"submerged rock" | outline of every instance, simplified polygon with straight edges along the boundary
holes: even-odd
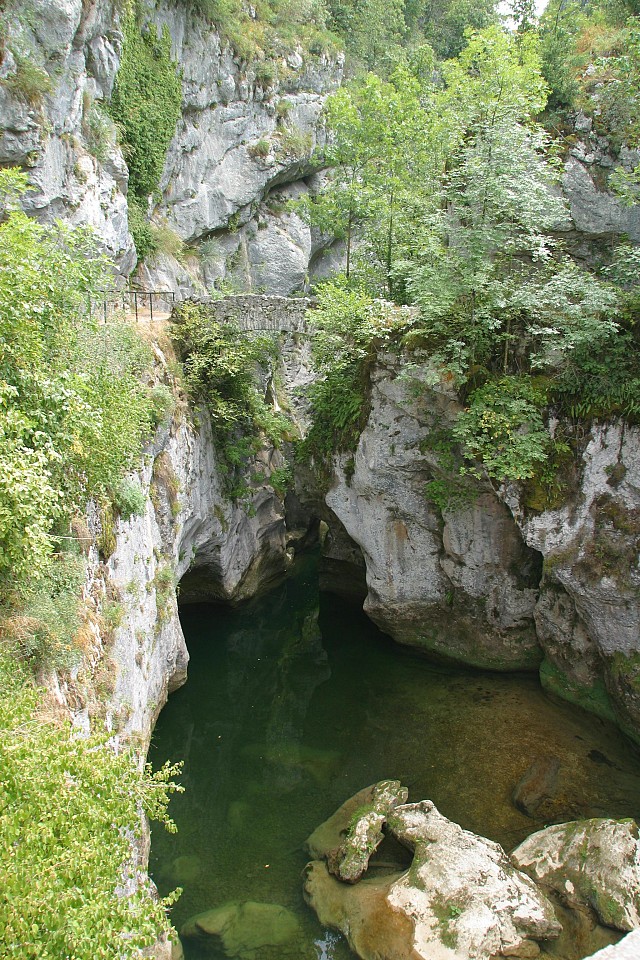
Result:
[[[553,826],[532,835],[515,849],[511,856],[512,862],[536,881],[555,891],[569,904],[585,905],[592,908],[602,923],[625,932],[640,927],[640,844],[637,824],[632,820],[593,819]]]
[[[277,960],[289,956],[297,958],[301,956],[300,949],[301,930],[299,922],[291,911],[277,904],[248,901],[231,901],[218,907],[197,915],[186,922],[180,932],[182,938],[210,938],[217,942],[227,956],[244,960],[266,960],[270,958]]]
[[[535,817],[541,807],[548,807],[556,795],[558,784],[558,776],[561,764],[557,757],[546,756],[544,757],[537,757],[525,773],[514,789],[512,797],[515,806],[528,817]]]
[[[327,864],[317,859],[307,866],[304,894],[322,922],[343,932],[353,950],[364,960],[464,960],[505,956],[532,958],[540,954],[539,941],[558,937],[561,928],[550,902],[527,875],[514,868],[500,845],[476,836],[441,815],[430,800],[391,806],[384,817],[385,830],[413,852],[413,860],[408,870],[377,878],[366,877],[358,883],[348,885],[331,876]],[[369,788],[349,801],[308,842],[309,848],[326,857],[328,844],[340,833],[340,818],[343,834],[363,794],[373,799],[375,788]]]

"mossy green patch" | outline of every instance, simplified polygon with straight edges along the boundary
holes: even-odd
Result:
[[[602,719],[616,722],[616,718],[610,698],[602,678],[598,678],[590,685],[585,686],[574,681],[555,664],[545,657],[540,667],[540,680],[544,689],[594,714]]]

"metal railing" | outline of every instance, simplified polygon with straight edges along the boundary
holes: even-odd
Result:
[[[143,319],[153,322],[155,313],[156,319],[166,319],[171,313],[176,301],[176,293],[172,291],[150,291],[123,290],[106,293],[101,297],[90,299],[88,305],[89,316],[98,318],[106,322],[110,316],[121,311],[131,316],[135,316],[136,321]]]

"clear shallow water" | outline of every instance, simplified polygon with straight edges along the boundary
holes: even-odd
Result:
[[[360,611],[331,596],[318,596],[315,558],[307,556],[280,588],[235,610],[212,605],[187,606],[180,613],[191,656],[188,684],[172,695],[156,726],[150,758],[155,763],[183,759],[185,793],[172,799],[170,811],[179,828],[176,836],[153,830],[150,869],[162,895],[179,885],[185,889],[171,916],[178,930],[189,917],[232,900],[278,903],[296,912],[304,928],[299,955],[344,960],[352,955],[344,943],[322,929],[302,900],[301,872],[307,859],[302,848],[305,838],[349,796],[377,779],[396,778],[410,788],[410,800],[432,799],[444,815],[510,849],[544,823],[589,816],[640,816],[640,762],[612,725],[550,700],[533,677],[448,670],[434,666],[382,636]],[[512,790],[529,767],[541,758],[552,758],[559,768],[553,799],[534,820],[517,811],[511,800]],[[188,960],[218,958],[214,952],[187,940],[185,950]]]

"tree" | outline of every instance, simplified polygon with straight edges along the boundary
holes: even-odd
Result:
[[[510,0],[509,6],[513,20],[519,33],[523,33],[534,28],[537,20],[535,0]]]
[[[466,32],[483,30],[497,21],[495,0],[425,0],[421,20],[426,38],[432,45],[439,57],[449,59],[458,56],[466,44]]]
[[[401,45],[407,30],[404,14],[405,0],[328,0],[329,24],[344,38],[347,49],[356,67],[362,69],[375,70],[380,68],[382,61]]]
[[[326,114],[329,143],[323,158],[332,170],[324,190],[317,196],[307,198],[300,207],[303,216],[316,226],[346,240],[346,278],[352,274],[354,238],[357,229],[364,259],[375,260],[374,270],[382,273],[387,293],[391,293],[393,260],[399,214],[405,203],[409,204],[414,184],[424,178],[429,161],[426,116],[420,104],[420,83],[406,68],[399,66],[388,82],[371,73],[339,91],[327,100]]]
[[[586,344],[606,345],[617,334],[618,293],[564,256],[554,233],[566,214],[559,192],[553,190],[561,169],[550,160],[551,140],[534,118],[545,107],[547,87],[541,74],[538,41],[532,30],[515,35],[494,26],[471,36],[459,57],[440,66],[442,82],[415,77],[408,84],[401,70],[386,83],[368,78],[342,95],[360,124],[354,147],[364,161],[356,176],[362,213],[358,247],[373,274],[358,269],[351,280],[375,295],[384,281],[387,294],[419,306],[420,312],[404,342],[428,351],[434,382],[443,376],[469,391],[469,412],[461,419],[457,436],[469,456],[481,456],[493,477],[528,478],[549,453],[541,411],[548,393],[533,384],[532,375],[556,378],[565,374]],[[501,450],[490,456],[492,434],[500,435]],[[347,140],[337,125],[334,150]]]

